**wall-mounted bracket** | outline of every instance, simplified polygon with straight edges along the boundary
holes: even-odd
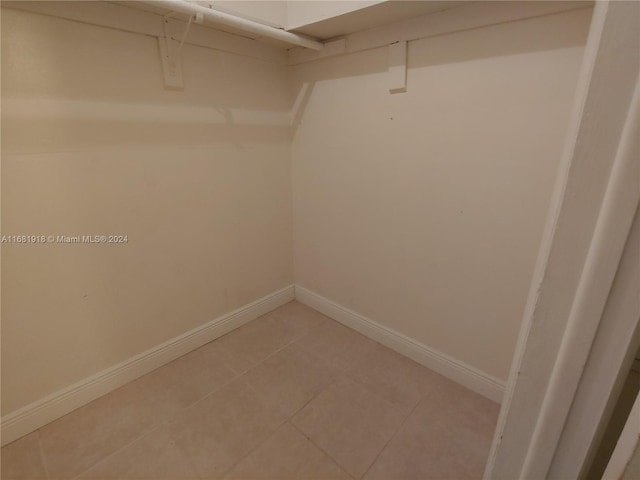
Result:
[[[406,92],[407,66],[407,41],[400,41],[389,45],[389,65],[388,69],[389,89],[391,94]]]
[[[163,25],[164,37],[158,37],[158,42],[161,56],[162,64],[164,85],[166,89],[177,90],[183,90],[183,85],[181,54],[182,48],[192,22],[198,23],[202,23],[203,19],[200,13],[190,16],[184,32],[180,35],[179,31],[182,27],[182,23],[170,18],[173,13],[169,13],[163,17]]]

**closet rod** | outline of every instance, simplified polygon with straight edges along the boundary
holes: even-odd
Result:
[[[231,27],[261,36],[271,38],[318,51],[322,49],[324,45],[320,42],[302,35],[265,25],[193,3],[181,0],[144,0],[143,3],[156,7],[192,16],[202,14],[204,24],[219,25],[225,25]]]

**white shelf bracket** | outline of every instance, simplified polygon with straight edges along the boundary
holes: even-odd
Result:
[[[391,94],[402,93],[406,92],[407,68],[407,41],[400,41],[389,45],[389,64],[388,69],[389,91]]]
[[[202,23],[203,19],[200,13],[190,16],[186,27],[180,36],[177,31],[181,24],[169,17],[174,13],[169,13],[163,17],[163,25],[164,37],[158,37],[158,42],[161,56],[162,64],[164,85],[166,89],[175,90],[183,90],[182,66],[181,55],[182,48],[192,22],[198,23]]]

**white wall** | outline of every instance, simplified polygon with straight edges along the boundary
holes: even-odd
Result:
[[[409,44],[407,94],[388,95],[386,47],[292,67],[293,94],[301,105],[293,141],[294,229],[294,275],[297,284],[502,380],[507,376],[568,121],[568,116],[592,9],[580,10],[414,41]]]
[[[287,83],[284,66],[186,44],[183,50],[185,92],[164,91],[156,38],[2,8],[2,234],[85,235],[126,234],[129,242],[121,245],[2,245],[2,413],[10,412],[292,283],[291,196]]]

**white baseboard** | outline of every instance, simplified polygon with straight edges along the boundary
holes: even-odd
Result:
[[[3,445],[23,436],[115,389],[197,348],[294,299],[294,286],[291,285],[248,304],[133,357],[19,409],[2,417],[0,427],[0,435]]]
[[[505,382],[408,337],[392,329],[382,325],[353,311],[296,284],[295,289],[295,299],[310,307],[380,343],[406,356],[436,372],[496,402],[501,403],[506,386]]]

